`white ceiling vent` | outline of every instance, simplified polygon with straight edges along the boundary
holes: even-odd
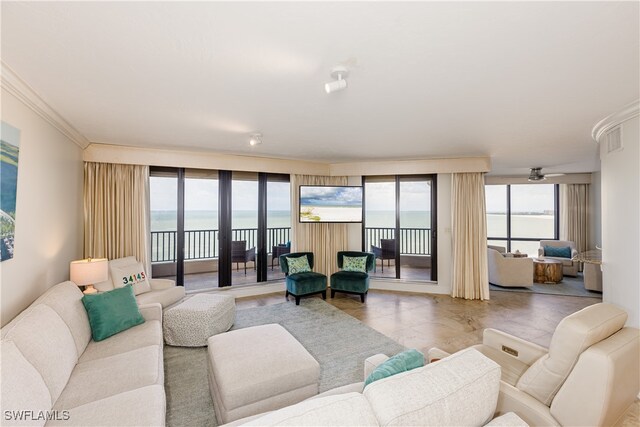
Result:
[[[621,127],[617,126],[606,133],[606,137],[607,145],[607,153],[609,153],[617,151],[621,151],[623,148],[622,142]]]

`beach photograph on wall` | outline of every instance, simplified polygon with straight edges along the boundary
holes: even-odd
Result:
[[[20,131],[14,127],[2,121],[0,127],[1,160],[0,169],[0,262],[13,258],[14,254],[14,240],[16,213],[16,198],[17,186]]]
[[[300,222],[332,222],[336,223],[353,222],[362,222],[362,210],[363,196],[362,187],[350,186],[300,186],[300,195],[299,218]]]

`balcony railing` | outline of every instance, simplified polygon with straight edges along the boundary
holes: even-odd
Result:
[[[431,228],[400,228],[400,255],[431,255]],[[395,228],[365,227],[365,250],[370,251],[372,245],[380,247],[380,239],[393,239],[395,234]]]
[[[219,254],[218,230],[187,230],[185,234],[185,260],[197,260],[218,258]],[[400,255],[431,255],[431,228],[400,228]],[[151,233],[152,262],[176,262],[176,231],[155,231]],[[394,239],[395,228],[365,227],[365,250],[371,250],[371,245],[380,246],[380,239]],[[285,243],[290,240],[290,227],[285,227],[267,229],[267,248],[270,252],[272,247],[278,244]],[[232,229],[232,240],[247,240],[247,249],[257,245],[257,228],[249,228],[247,229]]]
[[[185,260],[197,260],[218,258],[219,252],[218,230],[189,230],[185,232]],[[151,231],[152,263],[163,262],[175,262],[177,257],[176,252],[176,231]],[[285,243],[290,240],[290,227],[280,227],[278,228],[267,228],[267,248],[269,252],[274,245]],[[255,247],[257,242],[257,228],[250,228],[246,229],[232,229],[232,238],[234,241],[243,240],[247,240],[247,248]]]

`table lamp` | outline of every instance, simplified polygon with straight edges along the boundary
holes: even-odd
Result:
[[[108,279],[108,260],[105,258],[97,258],[95,259],[90,258],[86,259],[73,261],[70,264],[70,280],[80,286],[85,286],[84,294],[93,294],[98,292],[93,286],[93,284],[105,281]]]

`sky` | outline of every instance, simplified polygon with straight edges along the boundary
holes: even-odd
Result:
[[[511,185],[512,212],[540,212],[554,209],[554,184]],[[218,181],[213,179],[187,179],[185,183],[186,196],[185,201],[185,210],[217,210]],[[430,181],[400,182],[400,199],[401,211],[430,211]],[[176,178],[151,177],[151,210],[176,210],[177,182]],[[365,198],[367,210],[392,211],[395,197],[395,184],[391,182],[372,182],[365,186]],[[258,188],[257,181],[236,181],[232,183],[233,210],[257,210],[257,200]],[[288,210],[290,205],[290,183],[280,182],[269,182],[267,190],[268,194],[268,210]],[[489,185],[485,187],[487,212],[506,212],[506,185]],[[354,194],[346,192],[343,196],[351,196]]]
[[[185,210],[206,210],[213,211],[217,210],[218,181],[214,179],[185,179]],[[430,211],[430,184],[427,180],[426,181],[402,182],[400,187],[401,211]],[[150,191],[151,195],[151,210],[176,210],[177,201],[177,178],[151,177]],[[394,211],[395,185],[392,181],[380,183],[367,183],[366,188],[366,198],[367,210]],[[257,181],[233,181],[232,186],[233,210],[257,210],[257,200],[258,188]],[[268,196],[268,210],[289,210],[290,204],[290,188],[289,183],[277,182],[269,182],[267,190]],[[346,192],[343,196],[353,196],[353,193]]]
[[[554,184],[525,184],[521,185],[511,185],[511,209],[513,213],[524,212],[540,212],[554,210]],[[506,193],[506,185],[485,185],[486,205],[487,213],[498,212],[502,212],[506,213],[506,206],[507,202]]]

